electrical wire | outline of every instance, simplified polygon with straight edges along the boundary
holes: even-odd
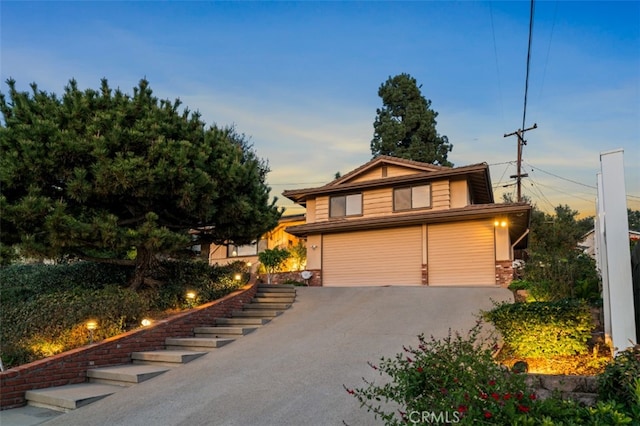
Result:
[[[557,16],[558,6],[558,1],[556,1],[555,4],[553,19],[552,23],[551,32],[548,45],[547,50],[542,76],[541,84],[538,99],[539,101],[542,96],[546,75],[547,68],[550,54],[551,45],[553,37],[555,26]]]
[[[529,78],[530,71],[531,53],[532,41],[533,29],[535,6],[535,0],[531,0],[530,7],[529,37],[528,40],[528,48],[526,66],[525,90],[524,95],[524,101],[523,116],[522,125],[521,129],[525,129],[526,122],[527,100],[528,96]]]
[[[529,163],[523,161],[525,164],[533,169],[540,171],[544,173],[555,177],[572,183],[586,187],[593,189],[596,189],[596,186],[590,185],[585,184],[568,178],[563,177],[558,175],[544,170],[538,167],[534,166]]]
[[[501,84],[500,71],[498,58],[497,45],[496,40],[494,23],[492,6],[492,2],[490,0],[489,4],[490,18],[492,32],[494,52],[495,61],[497,78],[498,82],[498,88],[500,104],[500,112],[501,120],[504,126],[505,121],[504,119],[504,115],[503,96]]]

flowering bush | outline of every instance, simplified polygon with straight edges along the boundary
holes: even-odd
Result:
[[[393,358],[382,358],[379,365],[370,364],[380,375],[392,379],[381,385],[365,380],[366,387],[346,390],[359,400],[362,406],[389,425],[407,424],[446,424],[450,423],[469,424],[514,424],[514,419],[527,415],[537,397],[527,389],[523,376],[510,372],[493,361],[494,341],[480,338],[481,327],[479,323],[464,337],[458,333],[450,334],[442,340],[420,336],[418,348],[407,347]]]

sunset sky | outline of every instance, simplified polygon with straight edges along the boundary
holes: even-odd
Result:
[[[502,136],[522,127],[530,5],[528,1],[494,2],[98,2],[0,2],[0,73],[3,82],[12,76],[23,91],[34,81],[45,91],[61,93],[70,78],[75,78],[81,88],[98,88],[102,77],[129,94],[143,76],[159,98],[180,98],[191,110],[199,110],[207,124],[230,125],[250,137],[259,156],[269,161],[272,192],[291,214],[301,212],[281,197],[282,190],[323,185],[338,172],[346,173],[371,159],[370,145],[376,109],[382,106],[377,89],[390,76],[409,72],[422,86],[422,92],[439,114],[437,128],[454,146],[449,158],[456,166],[489,162],[497,201],[503,192],[515,189],[509,176],[515,174],[516,138]],[[584,214],[594,215],[595,185],[601,151],[624,148],[628,207],[640,210],[640,2],[537,1],[535,7],[526,127],[537,123],[538,129],[526,133],[524,193],[546,212],[562,202]]]

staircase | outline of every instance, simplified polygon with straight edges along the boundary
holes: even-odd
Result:
[[[131,353],[131,364],[90,369],[86,372],[87,382],[83,383],[27,391],[25,395],[28,405],[66,412],[89,404],[112,394],[122,389],[153,378],[171,369],[182,365],[218,349],[256,330],[284,312],[294,302],[296,294],[295,288],[291,286],[260,285],[256,294],[251,302],[243,306],[242,310],[232,311],[232,318],[219,318],[210,326],[194,327],[192,336],[176,338],[170,337],[165,339],[165,349],[152,351]]]

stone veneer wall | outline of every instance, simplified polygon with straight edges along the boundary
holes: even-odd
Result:
[[[527,374],[527,383],[536,393],[541,399],[545,399],[551,396],[555,390],[560,392],[561,397],[565,399],[572,399],[587,405],[595,405],[597,398],[597,378],[594,376],[575,376],[555,375],[533,374]]]
[[[132,352],[157,350],[165,348],[165,338],[170,337],[182,337],[193,336],[193,327],[214,325],[214,319],[230,316],[233,310],[239,309],[253,298],[257,290],[257,284],[254,279],[253,282],[219,300],[202,305],[190,310],[156,322],[150,326],[134,330],[90,345],[75,349],[44,359],[6,370],[0,374],[0,410],[18,407],[26,404],[25,393],[29,390],[86,382],[86,370],[93,368],[126,364],[130,362]]]
[[[301,271],[294,271],[292,272],[283,272],[271,274],[271,284],[282,284],[288,281],[294,281],[304,283],[305,281],[301,276]],[[321,275],[321,270],[307,270],[313,274],[311,278],[307,281],[309,286],[322,286]],[[267,283],[267,274],[259,274],[259,281],[263,283]]]
[[[509,260],[505,261],[495,261],[496,279],[496,285],[503,287],[508,287],[513,279],[513,272],[512,261]]]

